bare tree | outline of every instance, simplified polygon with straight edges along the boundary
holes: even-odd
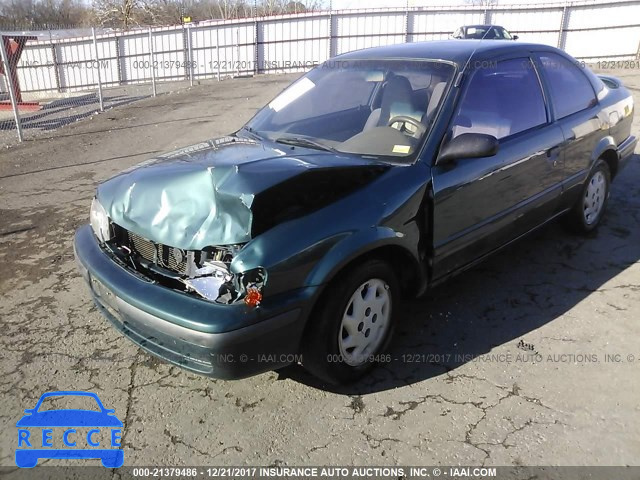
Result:
[[[88,24],[89,18],[89,8],[80,0],[1,0],[0,5],[0,23],[3,29],[19,29],[30,28],[34,29],[45,28],[76,27]]]
[[[92,12],[96,23],[104,27],[109,27],[127,29],[137,26],[161,24],[174,24],[180,22],[180,4],[173,0],[93,0],[93,5]]]
[[[273,15],[281,13],[283,8],[283,0],[262,0],[258,5],[258,11],[260,15]]]
[[[133,20],[133,12],[135,0],[93,0],[93,13],[97,21],[101,26],[112,27],[124,27],[126,30]]]
[[[323,6],[323,2],[320,0],[297,0],[293,1],[286,2],[283,9],[283,13],[302,13],[315,11],[320,10]]]
[[[87,5],[85,0],[0,0],[0,23],[5,29],[32,28],[52,28],[91,25],[127,29],[137,26],[150,25],[173,25],[181,23],[185,15],[196,21],[220,18],[224,19],[248,17],[255,15],[276,15],[286,13],[300,13],[321,9],[326,0],[94,0],[91,6]]]

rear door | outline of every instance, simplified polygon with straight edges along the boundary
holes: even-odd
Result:
[[[538,73],[529,57],[490,62],[476,69],[466,83],[447,135],[452,138],[463,133],[489,133],[500,140],[499,152],[494,157],[463,159],[433,167],[434,210],[433,223],[435,256],[433,278],[437,279],[469,263],[522,234],[554,214],[560,197],[562,176],[562,157],[560,148],[564,139],[560,127],[551,123]]]

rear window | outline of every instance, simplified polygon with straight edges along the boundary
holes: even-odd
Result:
[[[578,65],[559,55],[548,52],[540,55],[540,63],[549,84],[551,100],[554,107],[556,118],[560,119],[593,106],[597,104],[596,95],[590,81]]]

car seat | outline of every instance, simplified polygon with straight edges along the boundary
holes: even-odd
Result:
[[[403,76],[393,75],[387,80],[383,86],[382,96],[380,108],[374,109],[369,116],[363,129],[365,131],[378,126],[387,126],[390,119],[396,116],[403,115],[409,116],[419,121],[421,121],[422,114],[414,108],[413,99],[413,90],[408,79]]]

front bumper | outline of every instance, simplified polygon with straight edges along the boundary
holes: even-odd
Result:
[[[231,305],[219,305],[157,284],[119,264],[101,248],[90,227],[86,224],[77,231],[74,240],[74,251],[79,268],[89,286],[96,305],[103,315],[121,332],[141,348],[162,359],[197,373],[221,379],[238,379],[284,366],[298,360],[299,345],[309,311],[317,292],[317,287],[300,288],[271,298],[265,298],[259,307],[253,308],[243,304]]]

